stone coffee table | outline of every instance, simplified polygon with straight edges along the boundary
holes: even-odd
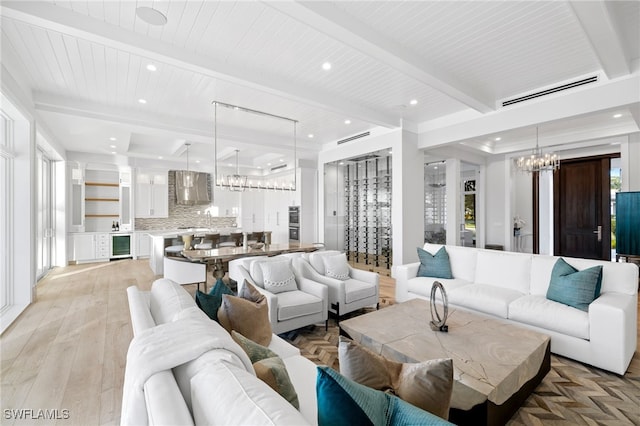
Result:
[[[550,370],[550,338],[545,335],[501,321],[449,306],[448,333],[432,331],[429,325],[431,318],[429,301],[421,299],[414,299],[406,302],[339,322],[340,331],[371,350],[396,361],[413,363],[438,358],[452,358],[454,369],[454,383],[449,420],[457,424],[505,424]]]

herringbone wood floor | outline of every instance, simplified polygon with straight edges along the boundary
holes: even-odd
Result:
[[[110,263],[69,266],[56,269],[38,284],[36,301],[0,337],[1,392],[0,396],[1,424],[47,425],[51,424],[76,425],[119,424],[126,353],[132,334],[125,289],[132,284],[148,290],[154,278],[146,260],[124,260]],[[571,425],[575,424],[602,425],[640,424],[640,355],[637,351],[628,371],[623,378],[559,357],[552,356],[552,370],[510,422],[514,425]],[[303,329],[286,335],[305,355],[317,363],[337,367],[337,328],[332,320],[330,331],[325,333],[323,325]],[[17,420],[7,414],[7,410],[48,410],[59,418]],[[381,307],[393,302],[394,284],[391,278],[381,276]],[[195,286],[185,286],[191,293],[195,292]],[[67,419],[62,410],[69,410]]]

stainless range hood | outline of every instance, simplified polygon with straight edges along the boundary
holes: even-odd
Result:
[[[208,188],[208,182],[209,174],[190,171],[185,171],[177,170],[175,174],[176,203],[180,205],[205,205],[210,203],[210,198]],[[187,180],[191,180],[191,185],[186,187],[185,183]],[[191,179],[186,179],[188,174]]]

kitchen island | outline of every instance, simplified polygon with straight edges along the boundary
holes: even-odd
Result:
[[[151,230],[147,232],[150,238],[151,246],[149,261],[151,269],[155,275],[163,275],[164,271],[163,261],[165,253],[165,248],[175,244],[175,240],[184,235],[194,235],[195,238],[201,237],[207,234],[220,234],[222,240],[229,237],[231,233],[242,232],[242,229],[237,227],[229,227],[225,228],[187,228],[181,229]]]

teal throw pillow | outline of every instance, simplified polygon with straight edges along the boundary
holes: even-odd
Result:
[[[546,295],[547,299],[555,301],[584,311],[588,311],[589,304],[595,300],[600,294],[602,278],[602,267],[601,265],[582,270],[578,270],[566,262],[563,258],[559,258],[555,264],[552,271],[549,288]]]
[[[417,277],[429,277],[447,279],[452,279],[453,277],[451,270],[449,256],[444,246],[443,246],[433,255],[427,251],[418,247],[417,250],[420,261],[420,265],[418,271]]]
[[[343,376],[339,373],[325,366],[318,366],[316,386],[318,415],[318,426],[335,426],[342,425],[346,426],[359,425],[451,425],[447,421],[408,403],[395,396],[359,384]]]
[[[196,303],[212,320],[218,321],[218,310],[221,306],[223,294],[235,295],[233,291],[226,286],[221,280],[218,280],[208,294],[201,292],[197,289],[195,297]]]

